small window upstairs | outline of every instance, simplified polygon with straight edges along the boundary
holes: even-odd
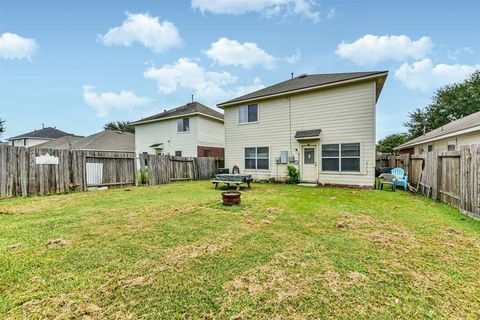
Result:
[[[239,123],[249,123],[258,122],[258,105],[256,104],[250,104],[252,105],[242,106],[239,109]]]
[[[177,132],[188,132],[190,131],[189,122],[189,118],[180,118],[182,119],[177,119]]]

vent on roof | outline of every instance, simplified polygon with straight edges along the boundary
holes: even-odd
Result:
[[[307,74],[305,73],[303,74],[302,74],[297,77],[298,79],[307,77]]]

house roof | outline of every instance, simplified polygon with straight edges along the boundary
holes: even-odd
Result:
[[[41,139],[55,139],[63,137],[63,136],[72,135],[72,134],[59,130],[54,127],[47,127],[45,128],[44,128],[16,136],[6,139],[10,141],[13,140],[28,138]]]
[[[140,124],[145,122],[158,121],[174,117],[179,117],[184,115],[195,114],[202,114],[211,117],[216,118],[223,121],[224,117],[222,113],[216,111],[200,103],[195,101],[195,102],[188,103],[179,107],[162,112],[149,117],[144,118],[136,121],[131,124],[135,124],[133,125]]]
[[[89,150],[121,151],[128,152],[135,152],[135,135],[131,133],[109,130],[104,130],[104,131],[88,136],[80,140],[72,145],[72,149]]]
[[[411,140],[397,147],[397,149],[403,149],[427,142],[441,139],[445,137],[451,136],[456,134],[460,134],[465,131],[471,130],[476,131],[476,130],[480,131],[480,112],[477,112],[451,122],[443,126],[433,130],[421,136]]]
[[[216,106],[221,107],[232,104],[235,104],[243,101],[262,98],[274,95],[291,92],[298,90],[311,88],[312,89],[327,85],[341,83],[346,81],[355,80],[376,75],[380,76],[382,75],[386,76],[389,71],[374,71],[370,72],[364,72],[342,73],[302,75],[296,77],[273,85],[250,93],[219,104]],[[378,91],[379,94],[383,85],[383,81]]]
[[[72,148],[74,144],[84,139],[84,137],[82,136],[77,136],[69,135],[60,138],[36,145],[34,146],[37,148],[41,148],[62,149],[68,149]]]
[[[313,138],[317,138],[320,136],[321,130],[322,129],[312,129],[314,130],[309,130],[297,131],[294,138],[299,139]]]

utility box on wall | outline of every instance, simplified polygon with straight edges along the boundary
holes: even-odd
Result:
[[[281,151],[280,154],[280,164],[287,164],[288,162],[288,151]]]

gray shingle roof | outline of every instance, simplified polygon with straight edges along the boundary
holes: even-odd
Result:
[[[297,139],[308,138],[312,138],[319,137],[321,132],[321,129],[312,129],[314,130],[309,130],[297,131],[295,135],[296,140]]]
[[[159,113],[152,116],[141,119],[132,123],[137,124],[147,121],[160,120],[164,118],[168,118],[190,114],[194,113],[198,113],[202,114],[223,120],[225,115],[212,109],[198,102],[191,102],[193,103],[188,103],[182,106]]]
[[[88,136],[82,139],[76,143],[72,144],[72,149],[89,150],[97,150],[114,151],[135,152],[135,135],[131,133],[125,132],[121,132],[110,130],[104,130],[104,131]]]
[[[36,148],[42,148],[61,149],[68,149],[72,148],[74,144],[85,138],[81,136],[65,136],[60,138],[49,141],[41,144],[35,145]]]
[[[222,105],[234,103],[252,99],[259,98],[282,93],[286,93],[292,91],[314,87],[350,80],[357,79],[368,76],[387,73],[389,71],[374,71],[370,72],[337,73],[327,74],[322,74],[302,75],[273,85],[253,92],[227,101],[219,104],[217,106],[221,107]]]
[[[63,136],[72,135],[72,134],[64,132],[53,127],[47,127],[45,128],[44,128],[16,136],[6,139],[9,140],[13,140],[25,138],[51,139],[55,139],[63,137]]]
[[[398,149],[402,149],[410,147],[424,142],[431,139],[436,140],[441,139],[442,137],[450,134],[477,126],[480,126],[480,111],[451,122],[444,126],[433,130],[421,136],[411,140],[399,146]]]

